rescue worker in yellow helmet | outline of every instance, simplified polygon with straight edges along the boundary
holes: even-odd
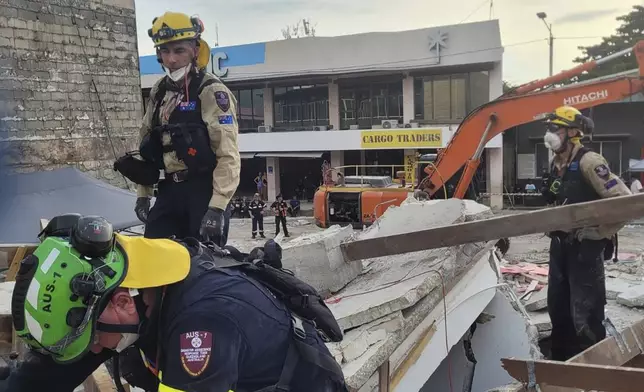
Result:
[[[168,12],[153,20],[152,28],[147,32],[156,46],[158,60],[167,74],[153,86],[141,132],[140,155],[148,162],[153,162],[157,169],[165,170],[165,178],[158,183],[158,191],[155,205],[150,210],[150,199],[153,195],[153,188],[147,184],[139,184],[135,211],[140,220],[146,223],[145,236],[149,238],[163,238],[173,236],[180,238],[193,237],[213,242],[221,246],[225,245],[225,210],[239,183],[241,165],[237,139],[238,129],[235,97],[219,78],[205,70],[210,58],[210,47],[201,37],[205,27],[200,19],[175,12]]]
[[[564,361],[605,338],[606,332],[603,324],[606,299],[604,276],[604,249],[623,224],[579,228],[571,231],[556,231],[548,234],[551,239],[548,287],[548,310],[552,323],[552,359]],[[544,139],[545,144],[554,154],[549,174],[542,185],[542,192],[548,204],[563,205],[590,201],[611,197],[627,195],[631,193],[619,177],[612,173],[604,157],[581,144],[585,132],[592,132],[594,122],[574,107],[563,106],[558,108],[545,119],[547,129]]]

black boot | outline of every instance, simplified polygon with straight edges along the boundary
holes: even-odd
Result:
[[[266,238],[263,232],[260,232],[261,239],[262,238]]]

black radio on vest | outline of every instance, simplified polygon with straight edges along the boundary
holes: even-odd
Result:
[[[152,118],[152,130],[143,139],[139,148],[141,156],[146,160],[152,162],[160,169],[165,169],[163,154],[174,150],[177,156],[188,168],[188,172],[196,174],[214,170],[216,163],[216,156],[211,147],[207,127],[201,116],[201,103],[199,96],[204,88],[218,80],[210,79],[202,84],[205,72],[201,71],[191,80],[185,102],[180,102],[171,114],[167,125],[160,125],[159,114],[167,90],[166,83],[161,83],[154,98],[155,108]],[[169,133],[171,140],[170,145],[164,146],[162,142],[162,136],[164,132]]]

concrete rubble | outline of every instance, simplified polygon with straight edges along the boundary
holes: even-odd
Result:
[[[346,333],[343,342],[327,344],[333,355],[343,368],[350,390],[371,391],[377,383],[377,368],[389,358],[392,377],[407,360],[416,344],[431,330],[435,336],[428,345],[445,348],[443,334],[444,306],[449,307],[450,319],[463,320],[448,327],[451,346],[458,341],[494,296],[496,285],[500,276],[492,244],[478,243],[370,259],[355,263],[344,263],[339,247],[342,242],[399,234],[488,217],[493,214],[489,208],[472,201],[455,199],[423,201],[408,199],[398,207],[390,207],[372,226],[361,232],[335,226],[317,234],[298,237],[283,246],[283,264],[322,292],[333,294],[325,301]],[[433,365],[434,370],[440,364],[440,356],[435,356]],[[430,373],[426,368],[422,377],[426,380]],[[455,315],[460,311],[465,313],[459,318]]]

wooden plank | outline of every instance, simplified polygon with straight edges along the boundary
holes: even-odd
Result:
[[[543,383],[549,385],[600,391],[605,392],[640,392],[644,383],[644,369],[630,368],[590,364],[583,364],[553,361],[540,361],[533,361],[535,380],[539,384]],[[512,377],[524,383],[528,383],[528,361],[513,359],[502,359],[503,366]]]
[[[644,216],[644,193],[634,195],[622,196],[583,203],[554,207],[518,214],[438,227],[420,231],[349,242],[342,244],[341,249],[347,262],[378,257],[452,246],[475,242],[482,242],[530,234],[550,232],[556,230],[568,230],[581,227],[603,224],[625,223]]]
[[[85,392],[112,392],[117,390],[115,385],[104,363],[93,372],[93,374],[84,381],[83,386]],[[124,385],[124,389],[129,392],[131,387]]]
[[[14,281],[20,266],[20,263],[24,258],[27,253],[27,248],[23,246],[17,249],[7,272],[5,281]]]
[[[640,344],[644,344],[644,319],[625,329],[621,334],[621,346],[615,338],[610,336],[605,339],[566,361],[568,363],[589,364],[613,366],[623,366],[642,354]],[[547,386],[541,385],[542,392],[581,392],[577,389],[574,389],[561,387]]]
[[[419,339],[414,345],[398,368],[394,372],[393,376],[390,383],[392,389],[395,390],[400,382],[407,372],[417,361],[437,330],[435,322],[431,324],[424,330]]]
[[[379,368],[378,372],[379,374],[379,381],[378,392],[390,392],[390,362],[388,358]]]

